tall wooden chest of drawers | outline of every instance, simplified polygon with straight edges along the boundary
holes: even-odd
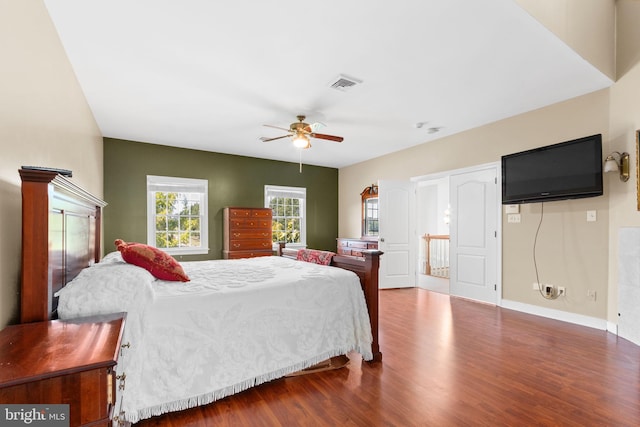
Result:
[[[246,258],[262,256],[269,256],[273,255],[272,243],[272,210],[269,208],[258,208],[228,207],[224,209],[224,230],[223,259],[229,259]]]

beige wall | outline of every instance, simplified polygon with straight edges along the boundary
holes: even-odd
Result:
[[[615,79],[615,36],[616,0],[516,0],[527,12],[545,26],[581,56],[613,80]]]
[[[0,321],[0,328],[18,320],[21,231],[21,203],[19,169],[21,165],[34,165],[73,169],[73,182],[101,197],[103,189],[102,138],[44,5],[41,0],[0,0],[0,137],[0,220]]]
[[[498,161],[502,155],[599,133],[603,134],[604,151],[608,152],[609,106],[609,90],[602,90],[591,94],[434,141],[406,150],[341,169],[339,173],[339,235],[344,238],[360,235],[360,192],[368,185],[381,179],[408,179],[419,176]],[[545,217],[538,244],[538,264],[542,282],[567,287],[567,298],[551,301],[544,299],[531,290],[536,278],[531,254],[535,232],[540,216],[540,204],[522,206],[522,222],[518,224],[503,224],[502,295],[504,299],[605,319],[607,311],[608,237],[608,196],[580,200],[558,201],[545,204]],[[598,222],[586,222],[586,210],[597,210]],[[595,302],[586,300],[586,289],[596,290],[599,297]],[[612,177],[605,176],[605,187]]]
[[[637,21],[640,11],[640,3],[636,0],[618,0],[616,19],[617,25],[616,32],[617,36],[616,65],[616,73],[617,79],[621,79],[625,75],[640,62],[640,27]]]

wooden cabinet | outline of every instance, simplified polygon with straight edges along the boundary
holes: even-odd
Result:
[[[229,259],[246,258],[262,256],[269,256],[273,255],[272,243],[272,210],[269,208],[258,208],[228,207],[224,209],[224,230],[223,259]]]
[[[118,314],[63,321],[59,320],[21,324],[7,327],[0,332],[0,404],[69,404],[69,426],[109,426],[115,399],[116,369],[125,321],[125,313]]]
[[[337,253],[340,255],[344,255],[357,256],[362,257],[363,255],[362,251],[365,250],[378,249],[378,240],[361,239],[339,238],[337,240]]]

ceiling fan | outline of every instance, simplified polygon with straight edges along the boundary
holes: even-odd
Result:
[[[287,131],[287,135],[271,138],[263,137],[259,138],[264,142],[267,142],[289,137],[293,137],[293,143],[295,147],[302,149],[306,149],[311,147],[310,138],[313,138],[327,140],[335,142],[342,142],[344,138],[342,137],[324,134],[315,132],[315,128],[317,124],[311,125],[303,121],[307,118],[303,115],[297,115],[298,122],[291,123],[289,129],[271,125],[264,125],[264,126]]]

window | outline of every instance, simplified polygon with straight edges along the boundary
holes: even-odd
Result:
[[[284,242],[290,247],[306,247],[306,188],[274,186],[270,185],[265,185],[265,207],[271,208],[273,212],[272,221],[272,239],[273,243]]]
[[[147,176],[147,244],[164,250],[168,253],[180,255],[208,253],[208,226],[207,206],[208,180],[157,176]]]

